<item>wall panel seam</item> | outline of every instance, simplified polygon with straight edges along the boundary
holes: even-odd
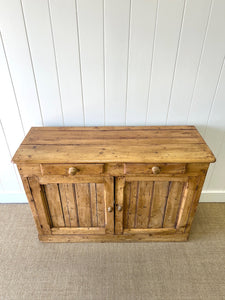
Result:
[[[221,80],[221,76],[223,71],[225,60],[225,56],[224,56],[222,64],[220,70],[217,81],[214,93],[212,99],[209,111],[207,120],[204,131],[203,136],[204,138],[205,136],[209,121],[212,111],[213,105],[214,105],[217,94],[219,87],[220,82]]]
[[[79,70],[80,74],[81,88],[82,103],[83,115],[83,121],[85,127],[85,108],[83,92],[83,88],[82,71],[81,60],[80,47],[80,43],[79,28],[78,15],[77,0],[73,0],[75,1],[75,11],[76,17],[77,33],[78,50],[79,56]]]
[[[20,4],[22,15],[23,22],[24,26],[26,39],[29,53],[29,56],[31,64],[32,71],[34,79],[35,90],[37,95],[39,109],[40,111],[41,120],[43,127],[44,125],[43,117],[42,113],[42,109],[41,107],[39,94],[37,84],[36,77],[34,69],[33,61],[31,53],[30,45],[28,37],[27,29],[25,20],[24,11],[23,7],[22,0],[20,0]]]
[[[189,119],[190,114],[193,103],[193,100],[195,92],[197,82],[199,75],[200,68],[204,51],[206,39],[207,37],[209,26],[212,13],[213,8],[214,0],[211,0],[211,2],[208,19],[207,20],[206,28],[203,41],[202,44],[200,55],[198,63],[197,70],[194,83],[193,89],[191,94],[189,107],[186,122],[183,124],[187,124]]]
[[[2,130],[2,131],[5,141],[9,154],[9,155],[12,160],[12,156],[8,142],[4,129],[1,119],[0,122],[0,126]],[[19,187],[21,192],[22,192],[20,181],[17,173],[15,167],[16,169],[15,165],[13,165],[13,169],[16,176]]]
[[[125,98],[126,96],[125,103],[125,126],[127,122],[127,114],[128,94],[128,88],[129,72],[129,68],[130,52],[130,45],[131,29],[131,22],[132,6],[132,0],[130,0],[129,13],[129,17],[128,34],[128,38],[127,55],[127,64],[126,81],[126,93]]]
[[[152,80],[152,74],[153,62],[155,50],[155,48],[156,32],[158,21],[158,17],[159,5],[159,1],[161,0],[157,0],[156,13],[154,29],[153,40],[153,45],[151,57],[150,66],[150,72],[149,79],[148,90],[147,103],[146,112],[145,121],[145,125],[147,125],[147,121],[149,105],[150,101],[149,97],[150,97],[151,84]]]
[[[105,123],[106,107],[106,103],[105,105],[106,99],[106,76],[105,59],[105,0],[102,0],[103,12],[102,17],[103,15],[103,87],[104,103],[104,125],[105,127]]]
[[[179,34],[177,47],[175,59],[174,67],[173,71],[172,80],[170,88],[169,99],[167,110],[166,119],[165,124],[167,124],[169,112],[171,101],[172,94],[173,90],[175,75],[176,73],[177,63],[180,47],[181,37],[183,32],[184,18],[186,12],[187,0],[184,0],[184,2],[182,14],[181,24]]]
[[[6,63],[8,72],[9,74],[11,84],[14,96],[15,99],[18,112],[18,113],[20,120],[23,132],[24,136],[25,134],[24,126],[23,124],[22,117],[21,115],[19,106],[16,93],[12,77],[9,65],[7,56],[4,44],[3,38],[1,32],[0,33],[0,37],[2,45],[3,50]]]
[[[51,35],[53,49],[54,57],[55,66],[57,82],[59,96],[60,102],[61,111],[62,117],[63,125],[64,127],[64,118],[63,109],[61,93],[60,83],[59,76],[58,68],[57,64],[56,51],[54,38],[53,29],[51,13],[50,5],[50,1],[49,0],[47,1],[48,5],[48,12],[50,25]]]

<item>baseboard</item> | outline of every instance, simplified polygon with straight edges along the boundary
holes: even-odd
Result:
[[[6,193],[0,193],[0,203],[26,203],[28,202],[25,194],[23,193],[10,193],[4,192]],[[225,191],[203,191],[200,198],[200,202],[225,202]]]
[[[10,193],[4,192],[6,193],[0,193],[0,203],[28,203],[25,193]]]
[[[200,202],[225,202],[225,191],[203,191],[200,198]]]

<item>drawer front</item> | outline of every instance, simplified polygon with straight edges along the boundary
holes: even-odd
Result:
[[[103,174],[104,170],[104,164],[41,164],[41,172],[43,176],[48,175],[56,175],[71,176],[90,175],[99,175]]]
[[[166,174],[170,175],[171,174],[184,174],[186,171],[186,164],[160,164],[155,164],[157,163],[151,164],[140,164],[126,163],[125,166],[125,174],[128,175],[134,175],[138,174],[147,175],[154,175]]]

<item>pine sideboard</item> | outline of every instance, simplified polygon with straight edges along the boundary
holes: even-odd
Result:
[[[198,203],[205,177],[210,163],[215,162],[215,157],[197,130],[194,126],[149,126],[145,127],[33,127],[26,136],[14,156],[13,161],[17,165],[36,225],[40,241],[47,242],[107,242],[130,241],[183,241],[187,240]]]

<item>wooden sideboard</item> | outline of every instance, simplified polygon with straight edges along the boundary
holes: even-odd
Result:
[[[17,165],[37,228],[39,239],[44,242],[107,242],[130,241],[183,241],[187,240],[206,174],[210,163],[215,162],[214,156],[194,126],[151,126],[146,127],[32,127],[12,159]]]

